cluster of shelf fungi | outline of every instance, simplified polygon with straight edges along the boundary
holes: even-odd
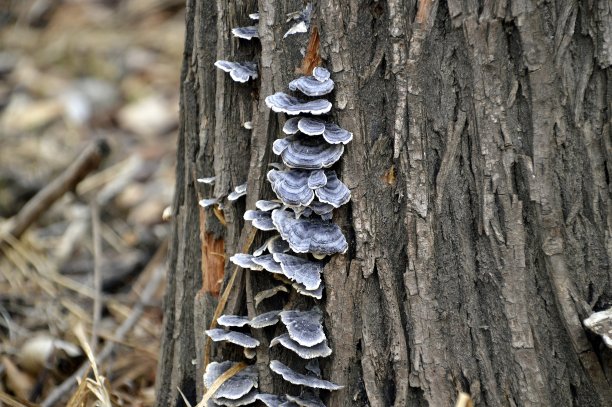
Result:
[[[332,222],[333,210],[347,203],[351,196],[350,191],[331,167],[341,158],[346,144],[352,140],[352,133],[320,117],[330,112],[332,105],[327,99],[318,98],[331,93],[335,85],[328,70],[317,66],[309,76],[302,76],[289,83],[288,88],[301,96],[297,97],[282,92],[266,97],[265,103],[275,112],[289,115],[282,129],[284,136],[273,143],[273,152],[281,158],[282,164],[276,162],[266,176],[278,199],[257,201],[256,208],[245,211],[244,218],[259,230],[274,233],[253,254],[237,253],[229,259],[241,268],[272,273],[275,279],[292,286],[298,294],[322,301],[324,286],[321,276],[327,256],[347,252],[348,244],[339,227]],[[250,404],[258,400],[269,406],[324,406],[318,394],[318,390],[337,390],[343,386],[322,379],[318,359],[330,356],[331,352],[322,324],[323,312],[316,306],[303,310],[277,310],[263,313],[251,319],[246,316],[222,315],[217,321],[221,328],[207,330],[206,334],[215,342],[226,341],[242,347],[246,358],[253,359],[261,342],[244,332],[248,329],[262,329],[282,323],[287,331],[271,339],[270,347],[280,345],[305,360],[306,374],[299,373],[279,360],[272,360],[269,365],[271,370],[290,383],[303,386],[299,395],[278,395],[259,393],[258,388],[258,371],[255,365],[248,366],[224,382],[213,395],[208,405],[240,406]],[[257,66],[251,62],[216,61],[215,65],[229,74],[233,80],[242,83],[258,77]],[[222,375],[239,362],[223,361],[209,363],[204,374],[204,384],[208,388]],[[309,4],[304,10],[294,15],[295,24],[285,35],[307,31],[312,8]],[[234,36],[249,40],[258,37],[256,25],[231,29]],[[234,201],[246,194],[246,183],[236,187],[227,197],[227,201]],[[224,197],[201,200],[201,206],[221,205]],[[214,177],[197,179],[203,183],[214,183]],[[256,13],[248,16],[256,21],[260,16]],[[249,130],[253,126],[248,121],[243,126]],[[285,285],[278,285],[286,292]]]

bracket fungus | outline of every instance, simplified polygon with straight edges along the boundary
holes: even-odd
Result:
[[[282,205],[281,203],[277,201],[263,200],[258,200],[255,204],[256,208],[262,211],[270,211],[274,209],[280,208]]]
[[[290,337],[302,346],[311,347],[326,340],[326,339],[321,322],[322,318],[322,313],[318,308],[314,308],[309,311],[287,310],[280,313],[281,320],[286,327]]]
[[[318,299],[322,299],[324,284],[322,281],[321,284],[317,288],[313,290],[309,290],[307,289],[302,285],[297,283],[293,283],[292,285],[296,290],[299,294],[310,297]]]
[[[274,260],[280,264],[283,274],[291,280],[303,285],[308,290],[315,290],[321,285],[321,275],[323,268],[323,264],[320,262],[312,261],[288,254],[280,253],[273,254]]]
[[[213,399],[222,398],[236,400],[248,394],[254,388],[258,388],[258,372],[256,366],[247,366],[247,367],[225,381],[213,395]],[[231,368],[236,365],[236,362],[228,361],[222,362],[211,362],[207,367],[203,377],[204,385],[209,389],[217,378]]]
[[[246,405],[254,403],[257,399],[258,391],[255,389],[253,389],[246,394],[238,399],[224,398],[221,397],[212,399],[214,402],[220,405],[230,407],[237,407]]]
[[[274,235],[266,240],[263,245],[254,251],[253,255],[257,257],[262,255],[264,251],[268,250],[267,251],[272,254],[275,253],[281,253],[289,251],[289,246],[287,242],[283,240],[280,235]]]
[[[273,152],[281,157],[286,166],[293,168],[308,169],[310,170],[315,169],[328,168],[338,161],[344,152],[344,148],[342,144],[328,144],[323,138],[317,137],[296,136],[292,135],[281,139],[276,140],[273,145]]]
[[[245,316],[229,315],[221,315],[217,320],[218,324],[227,327],[242,327],[249,324],[249,318]]]
[[[311,359],[319,357],[326,357],[331,355],[332,351],[327,344],[327,340],[322,341],[322,342],[311,347],[308,347],[301,345],[286,333],[272,339],[270,343],[270,347],[280,344],[284,347],[296,353],[301,359]]]
[[[332,170],[333,171],[326,171],[327,182],[325,186],[316,190],[315,193],[318,198],[321,202],[329,204],[336,208],[337,208],[349,202],[351,195],[350,191],[347,186],[338,179],[336,172]]]
[[[313,9],[312,3],[308,3],[303,10],[293,13],[288,13],[289,19],[288,21],[294,20],[298,21],[284,34],[283,38],[298,33],[306,33],[309,27]]]
[[[267,177],[271,185],[272,189],[281,201],[285,204],[291,206],[306,206],[311,203],[315,196],[313,190],[309,188],[308,181],[311,173],[306,171],[294,170],[281,171],[272,169],[268,172]],[[276,208],[273,212],[278,210]]]
[[[199,205],[203,207],[204,208],[206,208],[216,204],[219,203],[219,199],[217,198],[206,198],[199,201]]]
[[[334,123],[327,122],[319,118],[298,116],[288,119],[283,126],[282,130],[285,134],[292,135],[296,134],[298,131],[309,136],[315,136],[322,135],[325,140],[326,141],[331,144],[347,144],[353,139],[353,134]]]
[[[216,176],[211,176],[213,177],[208,177],[198,178],[196,181],[200,183],[209,184],[209,185],[214,184],[215,180],[216,180]]]
[[[255,317],[250,321],[250,325],[252,328],[259,329],[270,326],[275,325],[280,320],[280,316],[281,310],[273,310],[275,311],[270,311],[259,315]]]
[[[322,96],[331,92],[334,88],[334,84],[333,80],[329,79],[321,81],[313,76],[302,76],[290,82],[288,86],[290,90],[295,91],[299,91],[308,96],[315,97]]]
[[[272,220],[280,233],[282,238],[287,241],[291,249],[297,253],[312,253],[315,255],[331,255],[337,253],[345,253],[348,248],[348,244],[344,236],[337,225],[332,223],[315,219],[296,219],[294,214],[279,209],[273,211],[272,216]]]
[[[256,271],[260,271],[264,268],[258,264],[256,264],[253,260],[255,256],[248,254],[242,253],[238,253],[230,257],[230,261],[236,265],[244,269],[248,269]]]
[[[256,399],[260,401],[266,405],[268,407],[278,407],[287,400],[284,396],[281,396],[270,394],[261,393],[256,396]]]
[[[316,170],[311,172],[308,178],[308,187],[312,189],[316,189],[325,186],[327,183],[327,178],[324,171],[320,170]]]
[[[230,201],[234,201],[247,194],[247,183],[245,183],[235,187],[234,191],[228,195],[228,200]]]
[[[275,260],[273,254],[263,255],[257,256],[252,258],[252,262],[260,266],[267,271],[276,274],[282,274],[283,272],[280,263]]]
[[[267,96],[265,99],[265,104],[275,112],[280,113],[286,113],[290,115],[297,115],[306,113],[316,115],[324,114],[330,111],[332,106],[331,102],[324,99],[319,99],[308,101],[304,101],[289,95],[283,92],[278,92],[273,95]]]
[[[257,29],[257,26],[249,26],[245,27],[241,27],[233,28],[231,31],[234,36],[238,38],[247,39],[245,40],[250,40],[253,38],[257,38],[259,37]]]
[[[602,311],[596,312],[592,314],[586,319],[583,322],[586,327],[593,332],[601,336],[604,342],[607,347],[612,349],[612,308]]]
[[[330,79],[330,71],[323,67],[315,67],[313,70],[312,74],[314,78],[322,82],[326,81],[326,80]]]
[[[260,230],[265,231],[276,230],[276,229],[271,219],[271,213],[266,211],[254,210],[246,210],[243,216],[244,219],[252,222],[253,226]]]
[[[230,76],[233,80],[237,82],[244,83],[251,79],[255,79],[258,77],[257,66],[254,62],[246,62],[240,63],[223,60],[218,60],[213,64],[217,67],[230,74]]]
[[[254,348],[259,345],[259,341],[255,339],[248,335],[244,334],[240,332],[232,331],[227,331],[223,329],[216,328],[214,329],[206,330],[205,332],[214,342],[225,341],[241,346],[245,348]]]
[[[296,372],[278,360],[272,360],[270,363],[270,367],[272,371],[282,376],[284,380],[297,385],[301,385],[309,387],[330,390],[338,390],[345,387],[334,383]]]

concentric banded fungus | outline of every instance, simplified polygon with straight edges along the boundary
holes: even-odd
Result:
[[[311,347],[322,342],[326,339],[321,322],[322,318],[322,313],[317,307],[309,311],[288,310],[280,313],[281,320],[286,327],[290,337],[302,346]]]
[[[323,263],[312,261],[287,254],[278,253],[273,255],[275,261],[279,262],[284,275],[288,277],[291,280],[303,285],[308,290],[315,290],[321,285],[321,273],[323,269]]]
[[[228,195],[228,200],[230,201],[234,201],[238,199],[242,196],[246,195],[247,191],[247,183],[245,183],[235,187],[234,191]]]
[[[288,367],[278,360],[274,360],[270,362],[270,367],[272,371],[282,376],[284,380],[297,385],[301,385],[313,388],[317,388],[329,390],[337,390],[343,388],[343,386],[324,380],[298,373]]]
[[[244,219],[248,221],[252,221],[253,226],[260,230],[265,231],[275,230],[276,229],[271,219],[271,214],[270,212],[255,210],[247,210],[244,214]]]
[[[330,71],[323,67],[315,67],[312,73],[313,77],[322,82],[327,80],[330,79]]]
[[[263,270],[263,267],[257,264],[253,260],[254,256],[250,254],[238,253],[230,257],[230,261],[241,268],[259,271]]]
[[[252,262],[260,266],[267,271],[277,274],[282,274],[283,272],[280,263],[275,260],[272,253],[267,255],[263,255],[252,258]]]
[[[309,101],[303,101],[299,99],[281,92],[278,92],[265,98],[266,105],[274,111],[291,115],[296,115],[306,113],[317,115],[323,114],[328,112],[331,110],[332,104],[328,101],[324,99],[320,99]]]
[[[247,348],[254,348],[259,345],[259,341],[245,334],[238,332],[215,328],[215,329],[206,330],[205,332],[213,341],[217,342],[221,341],[225,341]]]
[[[287,134],[294,134],[299,131],[307,135],[312,136],[322,135],[327,142],[331,144],[346,144],[352,140],[353,134],[334,123],[330,123],[318,118],[302,117],[288,119],[283,128],[283,132]]]
[[[232,34],[236,37],[248,40],[250,40],[253,38],[258,38],[258,35],[257,26],[246,26],[248,27],[243,27],[233,28],[232,30]]]
[[[304,359],[311,359],[319,357],[326,357],[331,355],[332,351],[327,344],[327,340],[324,341],[311,347],[302,346],[296,341],[292,339],[289,335],[285,333],[273,339],[270,343],[270,347],[280,344],[284,347],[296,353],[300,357]]]
[[[312,171],[308,179],[308,184],[309,188],[314,189],[316,189],[325,186],[327,183],[327,178],[324,171],[320,170],[315,170],[317,171]]]
[[[283,139],[275,140],[273,147],[274,153],[280,155],[284,163],[290,168],[311,169],[315,169],[328,168],[340,159],[344,151],[344,147],[340,144],[336,145],[325,142],[323,138],[317,137],[289,136]]]
[[[256,208],[262,211],[270,211],[274,209],[280,208],[282,206],[280,202],[267,200],[258,200],[255,204]]]
[[[250,325],[252,328],[259,329],[270,326],[275,325],[280,319],[279,315],[281,311],[279,309],[274,311],[270,311],[259,315],[255,317],[250,321]]]
[[[258,388],[258,372],[256,366],[249,366],[236,374],[225,381],[213,395],[214,398],[239,399],[250,392],[254,388]],[[232,367],[237,363],[230,361],[225,361],[220,363],[216,362],[211,362],[207,367],[203,378],[204,384],[209,389],[216,379]]]
[[[245,316],[229,315],[221,315],[217,320],[218,324],[227,327],[242,327],[249,324],[249,318]]]
[[[277,209],[272,212],[272,220],[280,233],[282,238],[288,242],[291,249],[298,253],[305,253],[309,252],[318,255],[331,255],[337,253],[345,253],[348,248],[348,244],[344,236],[337,225],[330,223],[313,219],[295,219],[295,215],[287,211]]]
[[[286,395],[287,399],[295,403],[301,407],[326,407],[319,397],[310,391],[304,392],[301,396],[297,397],[297,396]]]
[[[215,62],[215,66],[230,74],[230,76],[233,80],[237,82],[244,83],[251,79],[255,79],[258,77],[257,68],[257,64],[250,62],[246,62],[240,63],[222,60],[220,60]]]
[[[337,208],[349,202],[351,195],[350,191],[347,186],[338,179],[335,171],[326,171],[327,182],[325,186],[316,190],[315,193],[321,202],[329,204]]]
[[[288,86],[290,90],[294,91],[298,90],[304,94],[308,96],[316,97],[317,96],[322,96],[331,92],[334,88],[334,84],[333,80],[329,79],[325,81],[320,81],[313,76],[303,76],[290,82]]]
[[[313,190],[309,188],[308,183],[310,173],[306,171],[292,170],[285,171],[271,170],[267,173],[267,177],[271,184],[272,189],[284,204],[292,206],[306,206],[311,203],[315,196]]]

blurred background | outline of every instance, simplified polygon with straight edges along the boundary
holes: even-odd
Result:
[[[161,307],[165,281],[165,257],[171,224],[162,215],[172,202],[178,114],[179,79],[183,48],[184,0],[0,0],[0,406],[86,406],[102,400],[103,405],[146,406],[154,403],[154,384],[162,320]],[[74,162],[100,139],[107,140],[111,153],[74,188],[62,192],[56,202],[35,215],[31,225],[16,238],[10,233],[26,203],[46,188],[53,188]]]

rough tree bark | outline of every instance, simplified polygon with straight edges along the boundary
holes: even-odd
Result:
[[[325,271],[325,324],[334,354],[323,363],[324,377],[347,387],[324,396],[328,406],[451,406],[460,390],[469,393],[480,406],[610,406],[612,374],[610,350],[582,327],[581,319],[612,304],[612,202],[611,198],[612,4],[607,0],[417,0],[317,0],[312,23],[320,31],[322,60],[337,85],[332,96],[334,120],[355,134],[340,164],[341,177],[352,191],[352,202],[334,215],[350,243],[348,255],[333,257]],[[285,88],[296,75],[309,34],[286,37],[286,14],[303,8],[302,0],[188,0],[176,193],[163,344],[158,375],[158,406],[184,405],[176,390],[180,388],[193,405],[202,396],[204,329],[209,325],[216,298],[215,279],[229,276],[228,256],[240,251],[250,229],[241,216],[257,199],[273,197],[265,179],[268,163],[277,160],[269,149],[280,133],[282,117],[266,108],[263,98]],[[272,285],[264,274],[239,273],[226,310],[245,314],[254,293]],[[216,59],[257,61],[260,75],[257,81],[239,85],[212,65]],[[198,198],[222,195],[248,179],[248,198],[215,213],[198,207]],[[231,39],[230,28],[249,25],[248,14],[258,9],[260,42]],[[280,392],[285,384],[266,369],[267,349],[258,353],[262,391]],[[217,176],[215,186],[196,184],[195,177]],[[254,121],[252,132],[241,127],[246,120]],[[226,349],[215,347],[214,355],[230,355]]]

